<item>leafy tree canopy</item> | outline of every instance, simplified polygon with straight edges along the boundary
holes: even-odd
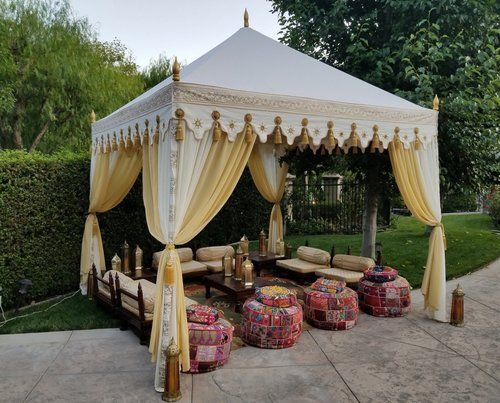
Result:
[[[430,107],[435,93],[441,98],[439,136],[441,168],[445,190],[478,189],[500,179],[499,94],[499,64],[500,60],[499,41],[500,4],[494,0],[450,0],[437,2],[429,0],[332,0],[270,0],[282,26],[281,40],[290,46],[373,84],[423,106]],[[358,158],[352,163],[362,166],[371,162],[366,158]],[[385,162],[386,170],[390,166]]]

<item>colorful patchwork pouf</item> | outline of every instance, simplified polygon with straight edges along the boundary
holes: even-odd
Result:
[[[243,340],[247,343],[258,347],[276,349],[288,348],[293,346],[301,334],[303,315],[301,306],[298,304],[296,296],[292,291],[284,287],[278,286],[265,286],[267,287],[257,288],[255,296],[251,298],[247,299],[243,307],[241,331]]]
[[[305,302],[304,316],[307,322],[313,326],[321,329],[330,330],[345,330],[350,329],[357,323],[358,313],[358,297],[355,291],[347,287],[346,282],[321,278],[304,290]]]
[[[234,328],[229,322],[221,317],[220,311],[214,308],[202,305],[192,305],[186,308],[188,322],[190,353],[190,372],[195,373],[212,371],[225,364],[229,359]]]
[[[403,316],[410,311],[411,301],[410,285],[406,279],[398,275],[397,270],[386,266],[376,266],[364,272],[364,277],[360,280],[358,288],[359,308],[371,315],[381,317],[392,317]]]

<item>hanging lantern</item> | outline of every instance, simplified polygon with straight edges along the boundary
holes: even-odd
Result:
[[[267,256],[266,239],[266,234],[263,229],[259,235],[259,256]]]
[[[126,276],[131,274],[130,263],[130,248],[126,240],[125,241],[122,247],[122,254],[123,272]]]
[[[235,260],[234,279],[240,281],[242,280],[242,266],[244,258],[243,249],[242,251],[241,245],[239,245],[236,254]]]
[[[179,360],[180,350],[172,338],[169,345],[166,350],[165,357],[166,355],[165,370],[165,380],[164,391],[162,394],[162,400],[168,402],[174,402],[179,400],[182,396],[180,388],[180,379]]]
[[[229,252],[226,252],[226,253],[223,259],[223,263],[224,273],[225,277],[231,277],[233,268],[232,265],[232,257]]]
[[[247,258],[243,263],[242,267],[243,269],[243,274],[242,272],[243,278],[243,283],[245,287],[252,287],[254,283],[254,277],[253,273],[254,267],[252,261]]]
[[[116,271],[121,272],[121,260],[117,253],[116,252],[113,258],[112,257],[111,264],[112,270]]]
[[[285,254],[284,247],[285,249],[284,242],[279,237],[276,242],[276,255],[280,257],[284,255]]]
[[[464,294],[463,290],[459,284],[458,284],[456,288],[452,294],[452,301],[450,319],[450,324],[456,326],[460,327],[464,326]]]
[[[242,235],[244,236],[240,239],[239,244],[242,250],[243,254],[244,255],[248,255],[249,251],[249,241],[246,235]]]

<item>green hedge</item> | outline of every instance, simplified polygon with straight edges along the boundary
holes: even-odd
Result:
[[[77,289],[79,281],[79,266],[82,235],[88,207],[89,175],[89,156],[65,153],[53,155],[29,154],[22,152],[0,151],[0,283],[4,306],[8,308],[14,306],[20,278],[29,278],[34,282],[29,291],[29,300],[37,300]],[[249,174],[246,170],[233,195],[219,214],[190,244],[196,247],[200,246],[234,242],[245,232],[251,238],[256,238],[261,228],[267,228],[271,206],[261,198],[254,186]],[[142,186],[139,178],[130,193],[119,206],[109,212],[98,215],[107,263],[126,238],[132,248],[138,243],[144,250],[146,263],[150,262],[152,252],[163,247],[149,235],[145,218],[142,197]]]

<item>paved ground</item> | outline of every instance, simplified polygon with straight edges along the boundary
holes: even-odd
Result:
[[[413,293],[413,312],[406,318],[384,319],[361,315],[357,327],[346,332],[331,332],[313,329],[303,333],[296,347],[285,350],[265,350],[246,346],[232,353],[230,362],[222,369],[203,375],[182,375],[183,402],[242,402],[427,401],[431,402],[462,401],[500,402],[500,259],[487,268],[459,280],[466,293],[466,327],[459,328],[430,321],[421,313],[422,301],[419,290]],[[134,402],[160,401],[162,397],[153,390],[154,371],[146,347],[140,345],[133,334],[115,329],[0,336],[0,401],[12,402],[27,400],[73,402],[107,401]],[[449,293],[456,286],[457,280],[448,283]]]

